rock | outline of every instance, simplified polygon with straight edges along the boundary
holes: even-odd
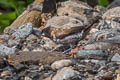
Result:
[[[25,39],[29,41],[32,40],[37,40],[38,38],[38,37],[32,34],[31,34]]]
[[[113,2],[106,7],[109,9],[116,7],[120,7],[120,0],[113,0]]]
[[[16,33],[17,28],[15,27],[9,27],[11,26],[7,27],[4,29],[4,33],[10,35],[12,35],[15,31]]]
[[[113,62],[108,62],[110,63],[107,63],[106,69],[107,67],[108,71],[115,72],[115,70],[119,69],[119,65],[117,63]]]
[[[42,80],[51,80],[53,75],[50,75],[50,76]]]
[[[40,52],[44,51],[44,50],[40,48],[36,48],[31,51],[36,52]]]
[[[113,47],[113,44],[109,43],[101,42],[94,42],[96,43],[86,45],[85,44],[84,49],[89,50],[105,50],[109,49]]]
[[[17,64],[13,66],[17,72],[18,71],[25,70],[26,68],[26,66],[20,63],[21,64]]]
[[[41,80],[39,78],[41,77],[39,73],[40,72],[30,72],[26,75],[28,76],[33,80]]]
[[[92,12],[91,10],[93,9],[88,5],[85,3],[77,0],[72,1],[72,0],[66,1],[61,3],[61,6],[60,7],[58,7],[58,9],[57,9],[57,13],[59,16],[64,16],[64,15],[71,16],[71,17],[75,17],[78,18],[81,17],[82,14],[84,17],[85,15],[90,15]],[[88,14],[86,14],[87,12]],[[91,11],[91,12],[90,11]]]
[[[0,55],[4,56],[7,55],[15,53],[16,49],[17,48],[11,47],[13,48],[10,48],[2,44],[0,44]]]
[[[114,78],[113,73],[114,72],[108,72],[102,71],[98,73],[96,77],[100,78],[99,77],[102,79],[100,80],[112,80]],[[97,80],[96,78],[95,80]]]
[[[35,65],[30,65],[29,68],[31,70],[38,70],[40,67],[41,66]]]
[[[43,30],[42,35],[47,37],[51,39],[57,43],[60,44],[69,45],[73,46],[75,45],[87,35],[89,31],[91,26],[96,22],[97,22],[97,21],[99,17],[92,18],[90,21],[90,24],[89,22],[85,23],[83,22],[84,20],[82,22],[82,19],[80,20],[70,17],[66,16],[56,16],[58,17],[54,17],[48,21],[48,22]]]
[[[67,0],[69,1],[61,2],[61,4],[59,8],[58,6],[57,13],[59,16],[67,16],[75,18],[79,20],[82,20],[84,24],[88,23],[91,24],[90,21],[91,23],[91,18],[93,18],[97,16],[100,16],[98,12],[92,8],[87,4],[79,0]]]
[[[4,35],[0,35],[0,44],[3,44],[7,42],[9,38],[9,35],[3,34]]]
[[[110,9],[105,12],[102,17],[103,19],[110,20],[117,18],[119,18],[120,16],[120,7],[117,7]]]
[[[8,44],[10,47],[18,45],[20,42],[20,40],[9,39],[8,42]]]
[[[65,67],[63,68],[59,71],[57,73],[52,79],[53,80],[66,80],[73,77],[78,76],[80,73],[79,72],[74,70],[70,67]]]
[[[4,68],[6,65],[4,60],[1,56],[0,58],[0,68]]]
[[[27,23],[19,27],[16,31],[17,32],[15,32],[11,35],[15,37],[15,39],[25,38],[31,34],[33,30],[33,24],[31,23]]]
[[[7,76],[9,76],[11,74],[10,71],[6,70],[7,71],[3,71],[0,76],[2,77]]]
[[[117,52],[112,58],[111,61],[115,62],[119,64],[120,64],[120,56]]]
[[[25,76],[24,80],[32,80],[30,77],[26,76]]]
[[[24,48],[23,51],[24,52],[28,52],[30,50],[28,48]]]
[[[77,52],[76,56],[78,56],[76,57],[82,59],[83,58],[87,58],[100,59],[106,59],[107,53],[105,51],[99,50],[79,50],[81,51]]]
[[[57,45],[55,42],[48,38],[44,37],[43,37],[41,41],[42,42],[40,42],[42,47],[47,50],[51,50],[55,48]]]
[[[115,74],[120,74],[120,68],[119,68],[115,70]]]
[[[89,59],[91,60],[87,59],[89,60],[81,60],[81,62],[86,63],[90,63],[91,61],[91,63],[103,66],[105,66],[106,61],[104,60],[97,60],[91,59],[93,60]]]
[[[18,53],[9,55],[7,60],[9,64],[15,67],[17,66],[14,66],[22,63],[31,64],[35,65],[36,64],[41,64],[39,63],[44,64],[50,64],[55,61],[58,60],[71,58],[69,56],[55,52],[20,52]]]
[[[53,64],[52,62],[51,68],[54,70],[57,70],[64,67],[67,67],[73,64],[72,60],[67,59],[63,60],[65,59],[57,61],[56,60]]]
[[[116,80],[120,80],[120,73],[119,75],[118,73],[117,78]]]
[[[99,15],[101,15],[102,16],[107,10],[105,7],[98,5],[93,8],[98,11],[99,11]]]
[[[119,37],[120,33],[120,31],[119,33],[120,28],[111,28],[113,29],[108,29],[100,30],[94,33],[90,39],[85,43],[87,44],[91,44],[96,42],[100,42],[111,43],[113,44],[120,43],[120,39],[119,41],[120,35]]]
[[[41,66],[40,66],[39,70],[40,72],[44,70],[45,69],[43,65]]]
[[[100,22],[97,26],[98,29],[101,30],[113,28],[119,28],[120,24],[120,23],[117,22],[112,20],[104,20],[100,21]]]

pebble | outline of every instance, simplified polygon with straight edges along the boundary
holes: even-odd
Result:
[[[4,33],[10,35],[14,33],[15,31],[16,33],[17,28],[15,27],[9,27],[11,26],[7,27],[4,29]]]
[[[120,16],[119,12],[120,7],[116,7],[108,10],[106,12],[106,8],[98,6],[97,11],[85,3],[87,5],[81,4],[82,3],[78,0],[70,0],[65,2],[60,2],[63,3],[56,11],[58,16],[55,16],[49,20],[46,18],[50,16],[50,14],[48,14],[42,15],[45,21],[42,18],[43,23],[42,23],[40,28],[34,28],[32,24],[33,23],[27,23],[19,27],[8,27],[4,30],[4,34],[0,36],[0,54],[9,54],[6,60],[2,59],[1,55],[0,58],[0,80],[115,80],[120,80],[120,64],[118,64],[118,62],[120,63],[120,56],[119,52],[120,50],[118,44],[117,44],[110,42],[109,43],[105,42],[97,42],[100,38],[100,40],[109,37],[113,39],[114,41],[114,34],[116,36],[119,43],[119,35],[120,31],[118,27],[120,26],[120,22],[119,17]],[[83,33],[87,33],[88,27],[89,27],[92,26],[92,28],[87,35],[88,35],[88,39],[84,38],[83,42],[78,43],[77,48],[71,50],[71,54],[73,53],[75,60],[69,55],[63,54],[63,50],[67,50],[67,45],[64,45],[65,41],[69,41],[70,38],[74,43],[74,39],[76,39],[75,35],[82,31]],[[92,39],[94,43],[87,44],[89,45],[81,46],[93,35]],[[93,24],[93,19],[97,16],[99,16],[103,18],[98,21],[98,23]],[[59,47],[59,41],[64,42]],[[111,51],[108,56],[107,50]],[[108,28],[115,28],[115,30],[111,29]],[[97,32],[99,33],[94,35],[94,33],[98,33]],[[109,30],[104,30],[107,28]],[[11,53],[15,53],[16,54],[11,54]],[[54,50],[56,51],[58,52],[54,52]],[[106,35],[109,34],[111,35]]]
[[[120,74],[117,75],[117,80],[120,80]]]
[[[101,42],[97,42],[95,43],[86,45],[85,47],[84,45],[84,49],[91,50],[97,50],[95,49],[100,50],[106,50],[112,47],[113,44],[109,43]]]
[[[32,34],[31,34],[25,39],[28,40],[33,40],[38,39],[38,37]]]
[[[16,31],[17,32],[15,32],[11,35],[15,37],[15,39],[25,38],[31,34],[33,30],[33,24],[31,23],[27,23],[19,27]]]
[[[53,70],[57,70],[64,67],[67,67],[73,64],[72,60],[66,59],[62,59],[64,60],[55,61],[51,66],[51,67]]]
[[[20,42],[20,40],[9,39],[8,42],[9,47],[10,46],[14,46],[19,44]]]
[[[104,66],[106,62],[105,60],[98,60],[90,59],[92,60],[89,59],[87,60],[81,60],[81,62],[87,63],[91,63],[89,62],[96,64],[100,64],[98,65]]]
[[[120,23],[116,22],[117,21],[107,20],[104,20],[100,21],[100,22],[97,26],[98,29],[102,30],[112,28],[119,28],[120,24]]]
[[[51,80],[53,75],[50,75],[50,76],[44,79],[45,80]]]
[[[27,51],[26,52],[30,50],[28,48],[24,48],[23,51]]]
[[[59,71],[57,73],[52,79],[53,80],[66,80],[75,76],[78,76],[80,73],[79,72],[74,70],[70,67],[65,67],[63,68]]]
[[[113,2],[106,7],[109,9],[116,7],[120,7],[120,0],[113,0]]]
[[[120,8],[120,7],[115,7],[113,8],[112,8],[108,10],[103,14],[102,18],[105,19],[109,20],[110,19],[120,17],[120,10],[119,12]]]
[[[120,54],[116,53],[112,58],[111,61],[116,62],[119,64],[120,64]]]
[[[6,70],[7,71],[3,71],[0,76],[2,77],[10,75],[10,71]]]
[[[0,55],[4,55],[2,56],[15,53],[16,48],[12,47],[13,48],[10,48],[2,44],[0,44]]]
[[[106,55],[106,53],[102,50],[82,50],[78,51],[76,55],[77,57],[78,58],[82,58],[80,59],[84,58],[88,58],[99,59],[105,59]]]
[[[8,41],[9,37],[9,35],[3,34],[4,35],[0,35],[0,43],[3,44]]]
[[[50,50],[56,47],[58,45],[50,39],[48,38],[43,38],[41,41],[41,46],[46,49],[49,50]]]
[[[31,51],[36,52],[42,52],[44,50],[40,48],[36,48]]]
[[[34,80],[38,79],[39,80],[40,75],[39,72],[29,72],[28,75],[32,80]]]
[[[97,78],[94,80],[98,80],[99,77],[100,79],[101,80],[113,80],[113,72],[109,72],[111,71],[107,72],[103,70],[99,72],[95,78]]]
[[[0,68],[4,68],[6,66],[5,63],[4,59],[1,57],[0,58]]]
[[[24,70],[26,68],[25,65],[21,64],[17,64],[13,66],[15,70],[16,69],[18,71],[23,69]]]
[[[32,80],[30,77],[26,76],[25,76],[24,80]]]
[[[39,72],[44,71],[44,69],[45,69],[43,65],[41,67],[40,65],[39,71],[41,71]]]

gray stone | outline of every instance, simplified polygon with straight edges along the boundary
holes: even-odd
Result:
[[[120,64],[120,54],[116,53],[112,58],[111,61],[112,61],[116,62]]]
[[[107,6],[108,9],[116,7],[120,7],[120,0],[113,0],[113,2]]]
[[[28,40],[35,40],[36,39],[37,41],[38,37],[32,34],[30,35],[25,39]]]
[[[31,23],[27,23],[19,27],[16,31],[17,32],[15,32],[11,35],[15,37],[15,39],[25,38],[31,34],[33,30],[33,24]]]
[[[73,64],[72,60],[66,59],[62,59],[64,60],[55,61],[51,66],[52,69],[55,70],[59,69],[63,67],[67,67]]]
[[[99,42],[94,42],[96,43],[89,44],[84,46],[84,49],[91,50],[106,50],[113,47],[113,44],[111,43]]]
[[[100,22],[97,26],[97,28],[101,30],[113,28],[119,28],[120,24],[120,23],[116,22],[117,21],[107,20],[104,20],[100,21]]]
[[[0,55],[5,56],[6,55],[15,53],[16,48],[12,47],[13,48],[10,48],[2,44],[0,44]]]
[[[9,26],[5,28],[4,31],[5,34],[12,35],[15,31],[16,33],[17,27],[11,27]]]
[[[8,45],[12,47],[13,46],[18,45],[20,42],[19,38],[18,40],[9,39],[8,41]]]
[[[100,30],[94,33],[90,39],[85,43],[87,44],[91,44],[95,42],[101,42],[114,43],[120,43],[119,36],[120,38],[119,34],[120,36],[120,31],[119,33],[120,29],[120,28],[115,28],[111,29],[108,29]],[[104,37],[107,36],[106,38]],[[103,37],[103,38],[102,39],[102,37]]]
[[[120,7],[114,7],[116,8],[112,8],[108,10],[103,14],[102,18],[107,20],[111,20],[111,19],[119,17],[118,18],[120,17]]]
[[[106,55],[107,56],[105,52],[102,50],[80,50],[79,52],[78,50],[77,57],[83,59],[83,58],[87,58],[100,59],[105,59]]]
[[[85,60],[81,60],[81,62],[88,63],[90,62],[98,65],[104,66],[106,62],[105,60],[97,60],[91,59],[87,59]]]
[[[65,67],[63,68],[59,71],[57,73],[52,79],[53,80],[66,80],[75,76],[78,76],[80,73],[79,72],[74,70],[70,67]]]

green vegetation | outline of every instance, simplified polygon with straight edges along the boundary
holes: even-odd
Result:
[[[0,10],[4,11],[0,13],[0,26],[2,26],[2,29],[1,27],[0,32],[3,31],[6,26],[10,25],[13,21],[14,20],[18,17],[16,16],[18,16],[23,12],[27,5],[33,2],[33,0],[0,0]],[[7,12],[4,12],[5,11]]]
[[[109,4],[109,1],[107,0],[98,0],[98,4],[105,7]]]
[[[33,2],[33,0],[0,0],[0,26],[2,26],[2,29],[1,27],[0,32],[2,32],[6,26],[10,25],[25,9],[27,5]],[[98,0],[98,4],[106,7],[108,4],[109,3],[108,0]],[[87,0],[82,0],[85,1]]]

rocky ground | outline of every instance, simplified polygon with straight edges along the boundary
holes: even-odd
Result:
[[[116,1],[111,4],[106,8],[105,8],[101,6],[97,6],[93,8],[86,4],[86,3],[75,0],[68,0],[70,1],[60,2],[55,15],[53,17],[49,14],[45,14],[45,16],[42,20],[42,25],[40,28],[36,28],[32,23],[27,23],[23,25],[18,27],[19,28],[8,27],[4,30],[4,34],[0,35],[0,80],[120,80],[120,24],[120,4],[116,4]],[[118,0],[117,1],[120,3],[120,1]]]

